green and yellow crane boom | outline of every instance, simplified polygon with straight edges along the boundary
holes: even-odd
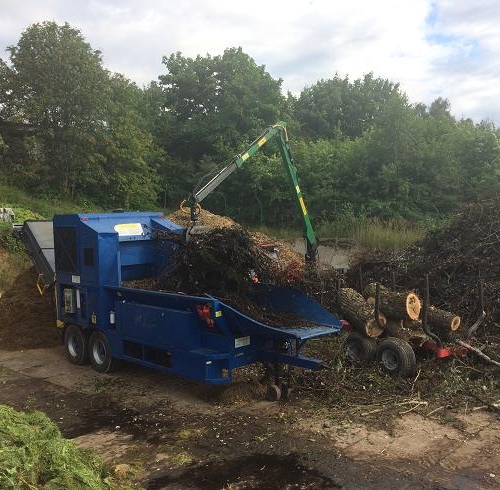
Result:
[[[187,200],[181,203],[181,208],[186,209],[186,204],[191,214],[191,230],[195,228],[198,217],[200,207],[199,203],[204,199],[235,171],[243,166],[247,160],[260,150],[269,141],[275,140],[278,146],[286,172],[293,189],[293,193],[301,213],[303,228],[303,234],[306,244],[306,261],[311,262],[316,261],[318,243],[317,238],[310,220],[297,177],[297,170],[294,163],[285,122],[278,122],[264,130],[243,152],[236,155],[229,162],[207,181],[196,187]]]

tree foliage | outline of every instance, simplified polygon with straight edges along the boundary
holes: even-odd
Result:
[[[398,85],[382,78],[374,78],[372,72],[351,83],[347,77],[341,79],[337,74],[331,79],[318,81],[315,85],[304,89],[297,100],[295,109],[296,117],[301,126],[303,134],[314,139],[323,138],[332,138],[338,133],[351,138],[359,137],[371,127],[374,119],[383,108],[392,94],[398,93],[399,89]]]
[[[447,214],[463,201],[500,191],[500,132],[492,123],[453,118],[450,101],[442,96],[428,104],[412,104],[397,83],[369,74],[355,80],[335,75],[304,88],[298,96],[282,93],[282,79],[276,79],[240,48],[227,48],[221,55],[188,57],[179,52],[163,56],[164,73],[142,89],[119,74],[111,74],[102,67],[101,54],[86,42],[81,32],[69,25],[44,22],[27,27],[17,44],[8,48],[9,59],[0,61],[0,176],[30,191],[89,199],[103,206],[142,209],[163,205],[163,197],[172,208],[187,196],[199,179],[242,150],[269,125],[283,118],[287,123],[303,191],[314,223],[325,223],[360,216],[420,220]],[[205,201],[212,210],[230,215],[243,222],[287,227],[300,218],[277,148],[270,142]]]
[[[44,22],[29,27],[22,35],[18,44],[7,48],[10,55],[10,66],[2,69],[7,72],[9,82],[8,89],[2,95],[3,109],[10,119],[33,126],[42,137],[47,158],[40,170],[44,175],[44,179],[59,187],[64,194],[75,195],[81,167],[86,165],[93,146],[96,131],[103,122],[106,97],[106,73],[101,64],[100,52],[92,50],[78,31],[67,24],[60,26],[53,22]]]
[[[162,59],[168,73],[158,76],[164,95],[164,104],[171,116],[168,134],[164,135],[166,149],[174,156],[186,157],[199,160],[205,156],[211,156],[219,159],[228,157],[238,146],[252,138],[265,127],[279,119],[285,104],[285,100],[281,92],[281,80],[275,80],[266,71],[264,66],[258,66],[252,58],[243,52],[241,48],[224,50],[223,55],[191,58],[185,57],[179,52]]]

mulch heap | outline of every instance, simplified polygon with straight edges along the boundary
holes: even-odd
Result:
[[[36,287],[37,272],[33,268],[21,270],[8,290],[4,292],[0,300],[0,350],[19,350],[50,347],[61,344],[60,332],[55,326],[54,308],[49,294],[42,297]]]

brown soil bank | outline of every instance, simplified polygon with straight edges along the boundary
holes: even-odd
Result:
[[[54,327],[54,316],[51,298],[39,294],[36,287],[36,280],[37,276],[34,267],[20,272],[9,289],[0,297],[0,350],[19,350],[31,348],[42,348],[57,345],[60,341],[59,331]]]

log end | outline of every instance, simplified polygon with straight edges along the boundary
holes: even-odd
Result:
[[[366,323],[366,333],[369,337],[373,338],[377,338],[378,337],[382,334],[384,330],[383,328],[375,318],[373,318],[373,319]]]
[[[461,324],[461,318],[458,316],[454,316],[451,323],[451,331],[457,331],[459,328]]]
[[[408,316],[411,320],[416,320],[419,318],[421,309],[421,302],[418,296],[414,293],[409,293],[406,298],[406,309]]]

